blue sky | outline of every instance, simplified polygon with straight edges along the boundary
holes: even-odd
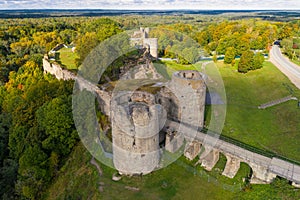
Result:
[[[0,9],[32,9],[36,8],[53,9],[83,9],[87,8],[94,9],[194,9],[198,10],[209,9],[217,10],[224,9],[233,9],[231,10],[240,9],[244,10],[261,9],[275,9],[279,10],[283,9],[294,10],[300,10],[300,0],[158,0],[160,1],[152,0],[0,0]]]

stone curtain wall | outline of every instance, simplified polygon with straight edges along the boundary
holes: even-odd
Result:
[[[57,79],[61,80],[74,80],[76,79],[76,75],[71,72],[67,70],[62,69],[62,68],[59,64],[55,63],[50,63],[48,56],[44,56],[43,63],[44,72],[49,73],[55,76]]]
[[[95,85],[79,76],[78,76],[71,72],[62,68],[59,64],[55,63],[50,63],[50,62],[47,55],[45,55],[43,59],[43,68],[45,73],[49,73],[55,76],[57,79],[62,80],[76,80],[79,85],[80,90],[86,89],[86,90],[91,92],[96,96],[101,108],[101,111],[108,116],[110,116],[110,105],[111,95],[107,92],[100,89]]]

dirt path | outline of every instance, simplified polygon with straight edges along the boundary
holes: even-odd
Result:
[[[98,164],[95,160],[93,156],[90,162],[90,163],[96,167],[99,174],[101,177],[103,175],[103,171],[102,170]]]

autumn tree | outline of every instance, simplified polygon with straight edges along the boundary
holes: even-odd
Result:
[[[238,71],[242,73],[246,73],[251,70],[254,70],[259,69],[263,67],[264,57],[261,53],[258,53],[254,54],[254,52],[250,50],[243,52],[242,57],[241,55],[240,61],[238,65]]]
[[[112,36],[118,33],[122,32],[122,31],[119,24],[107,18],[100,18],[102,19],[98,19],[91,22],[87,22],[84,26],[82,26],[80,30],[81,34],[75,42],[76,44],[76,51],[78,55],[78,59],[76,61],[77,66],[81,65],[83,61],[93,48],[95,48],[99,43]]]
[[[224,59],[224,63],[227,64],[231,64],[232,62],[235,58],[235,51],[234,47],[231,47],[227,48]]]
[[[259,69],[263,67],[264,57],[265,56],[261,53],[256,53],[253,57],[251,70],[254,70]]]
[[[252,62],[254,55],[254,53],[252,51],[248,50],[243,52],[238,65],[238,71],[242,73],[247,73],[252,67]]]
[[[294,57],[293,56],[293,40],[291,39],[286,38],[282,40],[280,44],[282,46],[284,54],[285,54],[290,58]]]

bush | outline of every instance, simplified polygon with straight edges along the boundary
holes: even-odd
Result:
[[[239,63],[238,66],[238,71],[241,73],[247,73],[248,71],[262,68],[264,60],[264,56],[260,53],[255,54],[250,50],[248,50],[243,52]]]
[[[243,73],[247,73],[250,69],[251,71],[252,66],[252,62],[254,55],[254,53],[252,51],[248,50],[243,52],[238,65],[238,72]]]

